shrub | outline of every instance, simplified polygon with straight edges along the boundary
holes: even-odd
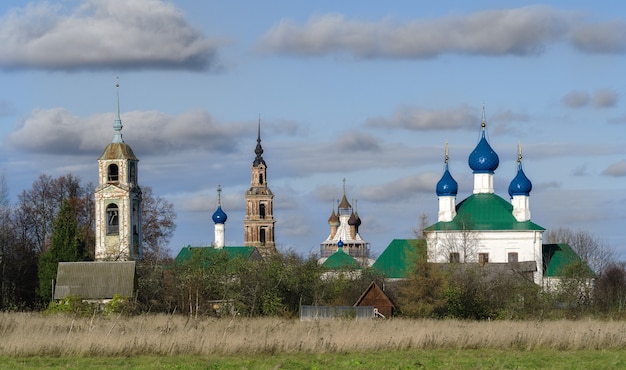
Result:
[[[75,296],[68,296],[56,302],[50,302],[47,309],[44,312],[48,314],[59,314],[57,313],[74,314],[80,316],[87,316],[98,310],[95,304],[84,301],[80,298]]]

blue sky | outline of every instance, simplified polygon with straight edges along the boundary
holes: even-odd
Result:
[[[459,183],[459,200],[471,193],[473,184],[466,158],[478,141],[483,103],[490,143],[501,158],[495,177],[495,192],[507,200],[507,188],[516,171],[516,147],[522,143],[525,171],[534,185],[530,200],[532,220],[548,229],[564,227],[591,232],[626,259],[626,76],[626,7],[620,2],[557,1],[540,3],[485,1],[397,2],[325,1],[131,1],[70,0],[42,2],[3,1],[0,5],[0,156],[12,199],[43,173],[58,177],[71,171],[86,182],[97,181],[96,159],[112,138],[116,75],[120,77],[120,104],[124,138],[140,159],[139,182],[176,205],[178,227],[170,248],[175,255],[182,246],[209,244],[214,240],[211,216],[216,207],[217,185],[222,185],[222,207],[227,214],[226,245],[243,244],[244,195],[249,185],[259,116],[270,187],[275,195],[276,241],[279,248],[306,254],[317,251],[330,232],[326,220],[341,194],[344,177],[349,201],[354,199],[363,222],[359,231],[377,256],[393,238],[411,238],[422,213],[435,223],[437,210],[435,185],[442,173],[445,141],[450,143],[450,171]]]

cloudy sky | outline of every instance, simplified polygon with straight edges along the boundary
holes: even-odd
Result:
[[[249,185],[259,117],[270,186],[275,195],[276,241],[281,250],[293,249],[303,254],[317,252],[329,233],[327,220],[345,181],[348,200],[353,200],[363,221],[360,231],[377,256],[393,238],[410,238],[424,213],[435,223],[438,203],[434,188],[442,173],[445,142],[450,142],[450,169],[460,186],[459,200],[471,194],[473,184],[466,158],[478,141],[483,104],[490,142],[501,158],[495,177],[496,194],[508,199],[507,188],[516,171],[516,146],[522,143],[525,172],[534,184],[530,202],[533,221],[547,228],[567,227],[592,233],[626,258],[626,9],[621,2],[556,1],[533,4],[517,1],[374,2],[365,6],[362,1],[262,1],[58,0],[45,2],[3,1],[0,7],[0,153],[12,200],[42,173],[57,176],[73,172],[87,182],[97,182],[97,158],[113,136],[116,76],[120,78],[120,104],[124,138],[140,159],[139,182],[176,205],[178,227],[170,248],[175,255],[181,246],[209,244],[214,240],[211,215],[215,209],[218,183],[223,188],[222,205],[229,217],[226,226],[226,245],[243,245],[244,194]]]

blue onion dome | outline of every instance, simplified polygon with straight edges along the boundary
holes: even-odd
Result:
[[[521,161],[518,166],[517,174],[510,184],[508,190],[509,195],[512,197],[518,195],[528,196],[532,189],[532,184],[523,171]]]
[[[340,239],[337,244],[338,246],[338,248],[343,248],[344,244],[344,242]]]
[[[493,173],[497,168],[499,164],[499,158],[487,141],[485,137],[485,124],[483,121],[482,126],[482,132],[480,141],[469,157],[468,162],[471,169],[476,173]]]
[[[223,224],[226,222],[227,218],[227,217],[226,213],[222,210],[221,205],[218,205],[218,206],[217,210],[213,213],[212,218],[215,224]]]
[[[436,190],[437,196],[456,196],[458,192],[458,184],[456,180],[452,176],[449,171],[447,162],[446,164],[444,173],[442,177],[438,182],[436,186]]]

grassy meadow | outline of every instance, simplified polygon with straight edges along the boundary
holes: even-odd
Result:
[[[195,319],[176,315],[160,315],[91,317],[49,316],[36,313],[0,313],[0,368],[28,368],[37,367],[56,368],[193,368],[415,368],[615,368],[626,367],[626,322],[590,320],[572,321],[502,321],[408,320],[402,319],[380,320],[334,320],[306,321],[272,318]]]

